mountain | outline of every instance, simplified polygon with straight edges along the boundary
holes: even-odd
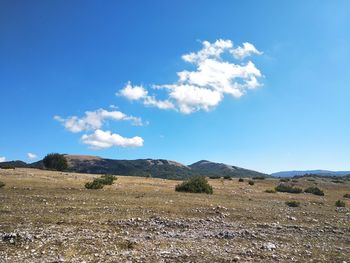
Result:
[[[199,175],[220,177],[224,176],[237,177],[256,177],[267,176],[266,174],[230,165],[202,160],[188,166],[182,164],[174,161],[161,159],[148,159],[126,160],[118,160],[102,158],[97,156],[81,155],[74,155],[64,154],[68,164],[68,171],[72,172],[102,174],[110,174],[132,176],[151,176],[156,178],[173,179],[186,179],[192,176]],[[44,168],[42,160],[30,164],[20,161],[16,161],[1,163],[1,165],[13,167]]]
[[[24,162],[19,160],[14,160],[16,161],[11,161],[1,162],[0,164],[0,168],[3,167],[19,167],[17,168],[27,167],[27,163]]]
[[[201,161],[194,163],[188,166],[193,170],[201,175],[205,176],[222,177],[220,176],[240,177],[259,177],[263,176],[264,177],[268,176],[268,175],[258,172],[251,170],[246,169],[235,166],[219,163],[212,162],[205,160],[201,160]]]
[[[350,171],[337,171],[319,170],[303,170],[299,171],[284,171],[273,173],[272,172],[271,176],[278,177],[285,177],[302,176],[307,174],[311,174],[325,176],[339,176],[350,175]]]
[[[68,162],[68,170],[76,172],[85,173],[108,174],[112,174],[134,176],[151,176],[156,178],[175,179],[185,179],[198,174],[192,171],[189,167],[174,161],[159,159],[148,159],[126,160],[120,160],[106,159],[96,156],[74,155],[65,155]]]

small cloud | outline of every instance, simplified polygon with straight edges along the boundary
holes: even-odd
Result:
[[[92,149],[104,149],[109,148],[113,146],[124,147],[124,148],[129,147],[139,147],[143,146],[144,141],[141,137],[137,136],[131,138],[127,138],[122,136],[118,134],[111,133],[110,131],[105,131],[97,129],[94,133],[89,135],[85,134],[81,137],[81,141],[85,144],[90,145]]]
[[[110,107],[108,108],[114,109],[118,109],[119,107],[113,104],[112,104],[108,106]]]
[[[37,159],[37,155],[33,153],[29,153],[31,152],[27,153],[27,157],[29,160],[33,160]]]
[[[0,157],[0,162],[5,162],[6,161],[6,157]]]
[[[130,80],[123,89],[116,93],[117,96],[122,96],[130,100],[139,100],[144,98],[147,97],[148,91],[143,88],[143,86],[132,86],[130,82]]]
[[[67,118],[63,118],[59,116],[54,116],[54,120],[61,122],[66,129],[74,133],[78,133],[84,131],[100,129],[103,125],[106,119],[114,120],[119,121],[123,120],[124,121],[131,121],[133,125],[139,126],[143,125],[142,119],[138,117],[130,116],[120,111],[108,111],[103,109],[99,109],[95,111],[86,111],[84,116],[80,118],[77,116],[72,116]]]

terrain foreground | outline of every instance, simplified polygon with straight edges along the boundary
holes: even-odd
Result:
[[[173,190],[179,181],[138,177],[120,177],[110,186],[106,186],[101,190],[86,190],[83,185],[99,175],[54,172],[32,169],[18,169],[12,170],[0,170],[0,180],[7,185],[0,189],[0,262],[177,262],[349,262],[350,256],[350,201],[343,199],[343,195],[350,192],[350,182],[336,183],[326,179],[299,179],[294,185],[303,188],[316,185],[325,191],[325,196],[318,196],[310,194],[266,193],[265,189],[272,189],[279,183],[278,179],[255,180],[255,185],[249,185],[247,181],[215,179],[208,179],[214,190],[214,195],[178,193]],[[289,207],[284,203],[290,200],[300,201],[300,207]],[[346,208],[335,208],[335,201],[339,199],[345,200]]]

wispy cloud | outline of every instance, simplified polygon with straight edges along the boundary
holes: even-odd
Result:
[[[28,152],[27,154],[27,158],[32,161],[33,160],[37,159],[37,155],[33,153]]]
[[[131,121],[133,125],[141,126],[143,123],[141,118],[127,115],[120,111],[108,111],[103,109],[99,109],[95,111],[86,111],[84,116],[80,118],[77,116],[71,116],[67,118],[63,118],[59,116],[54,116],[54,119],[62,123],[65,128],[70,131],[74,133],[78,133],[84,131],[100,129],[104,123],[107,119],[119,121]]]
[[[144,141],[141,137],[137,136],[131,138],[127,138],[122,136],[118,134],[115,134],[109,131],[105,131],[97,129],[94,133],[89,135],[85,134],[81,137],[82,144],[83,143],[88,145],[93,149],[102,149],[109,148],[113,146],[126,147],[139,147],[143,146]]]
[[[6,157],[2,156],[1,158],[0,156],[0,162],[5,162],[6,161]]]
[[[197,52],[193,52],[182,56],[183,60],[194,65],[196,69],[192,71],[185,70],[177,72],[178,80],[176,83],[168,84],[154,85],[152,89],[160,89],[166,91],[167,99],[163,100],[158,100],[154,94],[150,95],[148,90],[142,86],[132,85],[130,81],[116,94],[134,101],[142,101],[144,105],[153,106],[162,109],[173,109],[186,114],[201,110],[207,111],[215,107],[221,102],[225,95],[229,95],[238,98],[244,95],[250,89],[258,88],[261,84],[258,79],[262,76],[261,72],[252,61],[244,59],[253,55],[260,55],[263,53],[258,51],[252,43],[245,42],[242,47],[234,47],[232,41],[220,39],[212,43],[205,41],[202,42],[203,48]],[[239,62],[233,62],[234,59]]]

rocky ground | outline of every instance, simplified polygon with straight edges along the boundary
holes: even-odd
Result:
[[[210,181],[214,188],[214,195],[208,195],[175,193],[174,186],[179,182],[166,180],[120,177],[113,185],[101,190],[84,190],[83,183],[94,176],[78,174],[65,174],[26,169],[17,169],[13,171],[0,171],[0,180],[6,183],[5,188],[0,189],[0,262],[251,262],[350,262],[350,216],[349,201],[345,200],[347,208],[336,208],[333,203],[350,189],[349,181],[341,185],[326,181],[315,182],[326,191],[325,198],[306,194],[293,195],[280,193],[270,194],[263,192],[277,184],[279,180],[263,180],[250,187],[246,182],[215,180]],[[302,205],[296,208],[287,207],[284,202],[291,199],[300,201]],[[307,180],[296,183],[302,186],[315,183]]]

